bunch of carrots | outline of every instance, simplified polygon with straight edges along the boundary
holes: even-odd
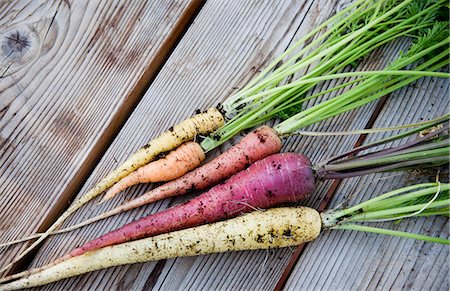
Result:
[[[286,51],[245,87],[225,101],[221,108],[211,108],[174,126],[143,147],[71,205],[47,231],[0,245],[7,245],[37,239],[28,249],[2,269],[6,269],[51,235],[69,231],[125,211],[166,198],[184,194],[194,190],[208,190],[188,202],[142,218],[88,242],[48,265],[2,278],[0,282],[16,280],[0,286],[0,290],[11,290],[41,285],[106,267],[174,257],[239,250],[292,246],[315,239],[323,228],[338,228],[381,233],[449,244],[449,240],[364,226],[354,222],[389,220],[409,217],[446,214],[449,208],[449,184],[438,182],[421,184],[395,190],[347,209],[330,210],[320,214],[314,209],[303,207],[271,208],[303,200],[311,194],[320,180],[353,177],[379,172],[424,168],[435,168],[448,164],[449,140],[448,125],[450,114],[419,124],[396,127],[390,129],[414,128],[405,132],[352,150],[313,165],[306,156],[298,153],[280,153],[283,138],[298,134],[300,129],[371,102],[424,76],[450,78],[449,73],[437,72],[448,64],[449,54],[448,22],[438,18],[447,1],[379,1],[359,0],[324,23]],[[68,217],[88,202],[106,191],[103,202],[135,183],[168,182],[101,215],[65,229],[58,229]],[[345,68],[384,44],[404,36],[412,38],[410,48],[381,71],[342,73]],[[229,149],[204,165],[205,154],[243,130],[257,127]],[[323,80],[358,77],[333,89],[313,94],[312,89]],[[300,106],[306,101],[343,88],[347,89],[344,93],[305,109]],[[398,139],[407,139],[398,146],[385,150],[375,150],[378,146]],[[262,124],[274,118],[282,119],[274,128]],[[193,141],[196,137],[210,135],[200,144]],[[293,57],[283,60],[298,47],[302,47]],[[213,238],[206,235],[212,232],[219,234]],[[262,212],[254,209],[271,209]]]

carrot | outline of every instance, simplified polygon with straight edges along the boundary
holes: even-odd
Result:
[[[102,193],[121,179],[137,169],[155,159],[159,154],[170,151],[183,143],[194,139],[197,135],[210,133],[219,127],[224,123],[224,119],[221,113],[215,108],[211,108],[206,111],[181,122],[151,141],[132,155],[121,165],[111,172],[86,193],[73,203],[47,230],[44,234],[19,255],[11,262],[0,270],[1,273],[6,270],[32,250],[38,245],[52,232],[60,226],[68,217],[85,204]]]
[[[0,290],[15,290],[39,286],[67,278],[108,267],[159,260],[177,257],[232,251],[262,249],[276,248],[296,245],[313,240],[319,235],[321,228],[321,219],[319,213],[313,209],[305,207],[287,208],[272,209],[262,212],[254,212],[230,220],[183,230],[113,246],[103,248],[86,253],[80,256],[71,258],[53,266],[35,269],[30,276],[4,285],[0,285]]]
[[[209,162],[177,179],[169,182],[146,193],[141,196],[103,214],[97,217],[90,219],[85,225],[121,212],[139,207],[143,205],[167,198],[184,194],[194,190],[203,190],[215,185],[249,166],[251,164],[272,154],[279,152],[281,148],[281,141],[277,134],[269,126],[262,126],[243,137],[240,142]]]
[[[142,195],[141,196],[103,214],[101,216],[90,219],[90,222],[96,221],[124,211],[139,207],[143,205],[167,198],[184,194],[194,190],[203,190],[215,185],[249,166],[251,164],[272,154],[279,152],[281,148],[281,140],[273,129],[267,126],[262,126],[243,137],[240,142],[229,149],[209,162],[177,179],[173,180]],[[113,191],[113,186],[109,191]]]
[[[195,142],[187,142],[176,149],[163,158],[150,163],[138,169],[119,181],[108,190],[104,196],[101,202],[103,202],[112,198],[121,191],[133,185],[140,183],[159,182],[172,180],[182,176],[195,168],[205,160],[205,153],[199,144]]]
[[[184,204],[167,209],[140,219],[91,241],[72,251],[65,258],[73,257],[98,248],[144,237],[157,235],[163,233],[230,218],[255,208],[266,208],[289,202],[294,202],[305,198],[315,189],[315,178],[324,179],[358,176],[376,172],[402,170],[406,168],[433,167],[449,163],[448,152],[449,148],[447,135],[437,138],[447,128],[442,128],[424,136],[388,149],[366,153],[341,160],[332,158],[330,162],[320,163],[312,167],[307,157],[301,154],[289,153],[275,154],[258,161],[253,164],[244,171],[237,173],[224,183],[216,186],[199,196]],[[380,141],[358,149],[359,151],[397,139],[407,137],[433,125],[431,123]],[[445,124],[448,118],[442,118],[435,122],[439,124]]]
[[[67,232],[106,218],[119,213],[132,209],[163,199],[187,193],[194,190],[203,190],[215,185],[249,166],[251,164],[263,158],[280,151],[281,147],[281,141],[273,129],[267,126],[262,126],[243,137],[240,142],[209,162],[177,179],[171,181],[151,190],[135,199],[127,202],[111,210],[72,226],[50,233],[55,234]],[[0,247],[25,241],[36,238],[43,235],[39,233],[21,239],[1,244]],[[117,184],[110,189],[114,188]]]
[[[449,126],[442,126],[448,122],[450,116],[447,114],[423,124],[419,124],[417,128],[352,150],[318,163],[312,167],[316,180],[354,177],[379,172],[420,168],[435,167],[449,163],[448,150],[448,136],[441,137],[442,140],[436,139],[446,131]],[[230,153],[226,152],[219,157],[224,158],[223,162],[218,158],[186,175],[151,191],[136,199],[98,216],[61,230],[52,233],[52,234],[70,231],[115,214],[167,197],[185,193],[192,189],[204,189],[219,181],[214,178],[216,172],[225,173],[223,164],[230,160],[225,156]],[[262,152],[269,154],[271,148],[274,152],[279,149],[279,140],[273,130],[268,127],[263,126],[242,139],[240,143],[228,151],[238,151],[239,155],[257,158],[259,157],[251,152],[257,148],[262,158]],[[351,155],[392,141],[426,131],[435,127],[439,128],[424,135],[419,138],[389,149],[348,158],[347,155]],[[20,239],[0,244],[0,247],[21,242],[41,236],[42,233]],[[257,139],[260,143],[256,142],[253,146],[248,146],[246,139]],[[227,169],[234,169],[229,165]]]

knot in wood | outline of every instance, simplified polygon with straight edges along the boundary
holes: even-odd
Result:
[[[0,69],[4,71],[7,70],[6,75],[12,74],[33,62],[39,56],[41,48],[39,35],[28,25],[18,25],[0,33]]]
[[[21,58],[28,51],[30,51],[31,41],[29,36],[27,32],[17,30],[8,33],[4,37],[2,41],[2,45],[3,55],[10,59]]]

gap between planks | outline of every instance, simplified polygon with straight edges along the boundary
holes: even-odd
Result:
[[[291,274],[293,269],[302,256],[304,249],[308,243],[297,246],[290,259],[274,289],[274,291],[281,291],[284,287]],[[341,183],[342,179],[338,179],[333,181],[324,198],[322,199],[318,208],[318,211],[323,211],[326,209]],[[368,129],[372,128],[380,113],[384,106],[389,95],[387,95],[379,100],[370,117],[364,129]],[[365,140],[368,134],[361,134],[358,138],[353,147],[354,148],[361,146]],[[350,157],[355,155],[357,153],[352,153]]]
[[[95,166],[102,157],[138,104],[182,38],[202,8],[206,1],[204,0],[192,0],[175,24],[169,34],[162,43],[159,49],[134,87],[113,118],[111,123],[101,136],[79,169],[49,213],[37,230],[37,232],[42,232],[48,229],[64,211],[68,208],[78,192],[84,184],[93,171]],[[9,275],[26,269],[40,248],[39,246],[15,264],[6,274]],[[27,245],[31,245],[32,241]]]

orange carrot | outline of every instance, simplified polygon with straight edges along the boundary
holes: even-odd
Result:
[[[199,144],[195,142],[187,142],[171,152],[165,157],[150,163],[138,169],[122,179],[110,188],[106,193],[100,203],[101,203],[110,199],[123,190],[131,186],[141,183],[158,182],[169,181],[182,176],[195,168],[205,160],[205,153]]]

